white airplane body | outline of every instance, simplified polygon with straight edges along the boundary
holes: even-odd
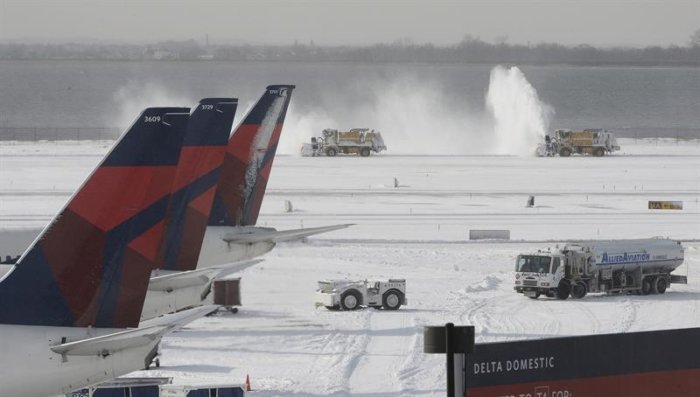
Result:
[[[112,350],[101,347],[99,343],[89,349],[83,351],[77,350],[80,354],[74,354],[69,350],[62,354],[51,349],[61,347],[63,341],[83,341],[100,336],[112,336],[125,330],[119,329],[100,329],[69,327],[42,327],[22,325],[0,325],[0,350],[5,357],[13,357],[12,361],[4,363],[0,373],[0,397],[26,397],[49,396],[68,393],[83,386],[99,383],[119,376],[144,366],[144,357],[157,346],[160,339],[155,329],[143,335],[136,345],[125,345],[123,349]]]

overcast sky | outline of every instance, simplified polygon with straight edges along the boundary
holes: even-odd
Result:
[[[505,37],[509,43],[555,42],[568,45],[585,44],[608,46],[686,45],[691,34],[700,28],[700,0],[467,0],[463,1],[429,0],[356,0],[352,1],[290,0],[232,0],[226,1],[196,0],[144,1],[128,0],[0,0],[0,41],[99,41],[144,43],[165,40],[195,39],[203,42],[207,34],[211,43],[250,43],[291,44],[295,42],[326,45],[390,43],[400,39],[409,39],[417,43],[456,44],[467,34],[492,42]]]

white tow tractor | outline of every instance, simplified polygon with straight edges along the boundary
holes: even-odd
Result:
[[[355,310],[362,306],[373,307],[378,309],[383,308],[387,310],[396,310],[408,303],[405,296],[406,290],[406,279],[388,279],[390,280],[373,281],[329,280],[319,281],[316,293],[316,306],[324,306],[330,310]]]

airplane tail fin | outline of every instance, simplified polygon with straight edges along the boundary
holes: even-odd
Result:
[[[221,226],[238,226],[255,225],[258,216],[286,114],[295,85],[273,85],[267,87],[265,92],[236,129],[229,140],[208,225]]]
[[[189,108],[149,108],[144,111],[48,226],[21,257],[15,267],[0,283],[0,323],[28,325],[121,328],[138,326],[140,316],[151,271],[162,235],[164,218],[189,115]]]
[[[196,268],[223,160],[237,105],[237,99],[231,98],[203,98],[191,114],[175,177],[166,222],[166,227],[159,255],[157,267],[168,270],[188,271]]]

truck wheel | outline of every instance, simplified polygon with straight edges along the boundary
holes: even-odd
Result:
[[[655,281],[653,285],[653,292],[656,294],[664,294],[667,288],[667,281],[665,277],[658,277]]]
[[[577,299],[582,299],[587,293],[587,287],[585,283],[581,281],[578,281],[573,287],[571,291],[571,297]]]
[[[336,149],[331,147],[326,149],[326,155],[329,157],[333,157],[337,154],[337,150]]]
[[[361,148],[359,153],[361,157],[366,157],[370,156],[370,152],[369,148]]]
[[[649,295],[652,291],[653,288],[652,283],[649,277],[647,277],[642,280],[641,293],[643,295]]]
[[[571,291],[571,287],[570,283],[566,280],[561,280],[558,285],[557,291],[556,293],[556,297],[561,300],[566,300],[569,296]]]
[[[559,155],[562,157],[569,157],[571,154],[572,153],[570,149],[568,148],[563,148],[559,151]]]
[[[402,304],[403,300],[403,295],[400,291],[396,290],[390,290],[385,292],[382,299],[382,306],[387,310],[395,310],[399,309]]]
[[[593,150],[593,156],[598,157],[603,157],[605,153],[603,148],[597,148]]]
[[[356,310],[359,306],[361,301],[359,293],[355,290],[349,290],[342,294],[341,297],[340,304],[343,310]]]

